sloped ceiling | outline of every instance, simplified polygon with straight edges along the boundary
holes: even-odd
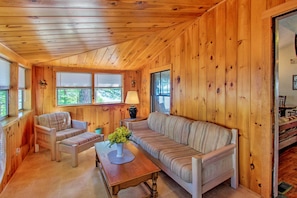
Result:
[[[42,66],[47,65],[71,67],[83,67],[105,69],[130,70],[134,70],[146,61],[150,60],[167,45],[173,38],[177,36],[197,18],[209,9],[223,0],[150,0],[142,1],[120,0],[8,0],[0,0],[0,43],[11,49],[34,65]]]

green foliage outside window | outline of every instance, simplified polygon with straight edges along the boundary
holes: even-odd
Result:
[[[8,95],[6,90],[0,90],[0,118],[4,117],[8,115],[8,107],[7,109],[8,105],[7,103],[8,99],[8,96],[6,95]]]
[[[23,106],[23,102],[24,96],[23,98],[24,92],[24,90],[20,89],[18,91],[18,110],[22,110],[24,105]]]
[[[96,92],[95,102],[98,103],[120,103],[122,100],[122,89],[120,88],[95,88]]]
[[[91,102],[91,89],[89,88],[60,88],[58,89],[57,90],[57,95],[58,101],[57,99],[58,105],[67,105],[86,104],[90,104]]]

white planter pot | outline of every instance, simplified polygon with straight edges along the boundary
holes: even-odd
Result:
[[[125,144],[121,143],[116,143],[117,153],[116,157],[123,157],[123,145]]]

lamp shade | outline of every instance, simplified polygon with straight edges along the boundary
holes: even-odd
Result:
[[[131,104],[131,105],[135,104],[139,104],[139,100],[137,91],[128,91],[127,94],[125,101],[126,104]]]

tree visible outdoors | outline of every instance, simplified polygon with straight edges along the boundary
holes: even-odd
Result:
[[[104,103],[121,102],[122,100],[122,93],[121,88],[96,88],[96,98],[95,96],[96,103]]]
[[[58,101],[58,105],[63,105],[80,104],[90,104],[91,102],[91,89],[89,88],[62,88],[57,90]]]
[[[7,109],[7,91],[3,90],[0,90],[0,117],[6,116],[8,114]]]
[[[23,98],[24,92],[22,89],[19,89],[18,92],[18,109],[21,110],[23,109],[23,100],[24,96]]]

